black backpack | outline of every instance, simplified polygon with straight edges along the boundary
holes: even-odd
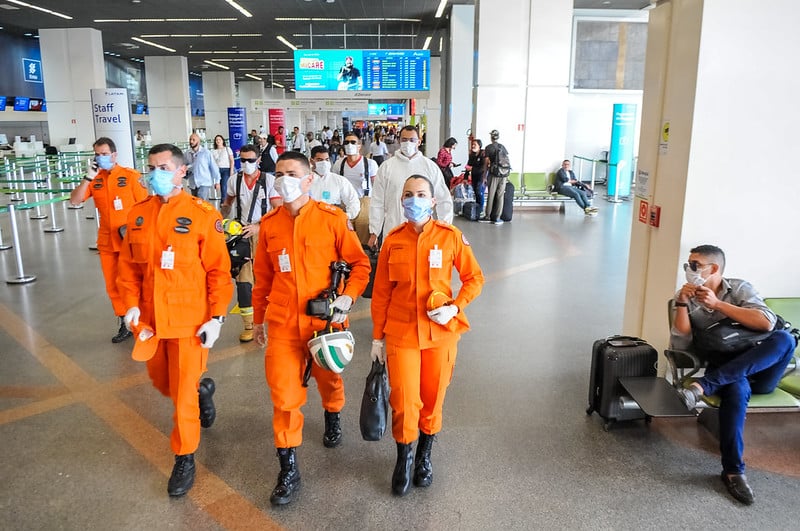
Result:
[[[490,175],[497,177],[509,177],[511,170],[510,162],[506,148],[501,144],[497,144],[495,149],[493,151],[494,157],[490,157],[492,158],[489,170]]]

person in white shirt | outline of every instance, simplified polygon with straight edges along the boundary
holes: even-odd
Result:
[[[226,218],[238,221],[242,226],[242,238],[250,238],[250,257],[254,257],[262,216],[283,203],[274,188],[275,178],[272,174],[261,172],[258,165],[260,148],[249,144],[240,149],[241,172],[229,180],[225,198],[221,208],[222,215]],[[252,288],[254,280],[251,260],[247,260],[235,276],[237,288],[237,298],[243,323],[243,330],[239,338],[241,342],[249,342],[253,340],[253,317]]]
[[[305,140],[304,136],[300,132],[299,127],[295,126],[293,129],[293,134],[291,142],[291,150],[300,152],[305,153],[306,149],[305,144]]]
[[[369,191],[372,187],[372,181],[378,171],[378,165],[375,161],[361,156],[361,141],[355,133],[351,132],[345,135],[343,145],[346,157],[337,160],[336,164],[333,169],[334,172],[345,177],[353,185],[360,197],[366,196],[370,195]]]
[[[315,138],[313,132],[308,131],[306,135],[306,153],[309,158],[311,158],[311,152],[314,147],[320,146],[323,144],[319,140]]]
[[[386,160],[380,167],[374,181],[370,205],[368,247],[376,248],[379,236],[384,236],[394,228],[405,222],[401,199],[404,183],[411,175],[421,175],[428,178],[434,186],[435,211],[439,220],[452,224],[453,218],[453,202],[441,171],[435,162],[419,152],[419,136],[415,127],[409,125],[402,129],[399,136],[400,150],[392,157]]]
[[[380,132],[376,132],[374,136],[374,140],[370,147],[370,151],[372,159],[380,166],[388,155],[388,150],[387,146],[384,141],[384,135]]]
[[[224,137],[217,135],[214,138],[214,149],[211,149],[212,157],[219,170],[221,196],[225,194],[227,189],[227,185],[232,168],[234,168],[234,159],[232,149],[227,146]]]
[[[313,199],[319,201],[338,206],[343,206],[348,217],[351,221],[356,218],[360,211],[360,202],[358,194],[350,182],[342,176],[331,172],[330,154],[325,146],[317,146],[311,149],[311,164],[314,176],[309,193]]]

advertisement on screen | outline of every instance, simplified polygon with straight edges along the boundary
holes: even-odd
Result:
[[[295,50],[294,58],[296,97],[317,97],[323,95],[339,97],[403,97],[430,90],[430,52],[426,50]]]
[[[15,97],[14,106],[14,111],[28,111],[29,108],[30,98],[26,97]]]
[[[7,97],[5,96],[0,96],[0,111],[5,111],[5,108],[7,104]]]

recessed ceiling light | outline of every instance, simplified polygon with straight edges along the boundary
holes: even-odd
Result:
[[[176,50],[165,46],[139,38],[135,37],[132,37],[131,40],[138,42],[174,53]]]
[[[230,68],[229,67],[209,60],[205,60],[204,63],[220,68],[226,70],[230,70]]]
[[[294,50],[297,50],[298,48],[287,40],[282,36],[278,35],[276,39],[283,43],[287,46]]]
[[[73,20],[73,17],[65,14],[48,9],[40,7],[17,0],[4,0],[9,3],[18,5],[36,10],[49,14],[62,18],[69,20]]]
[[[236,2],[233,0],[225,0],[226,2],[237,10],[241,13],[246,17],[251,18],[253,15],[248,11]]]

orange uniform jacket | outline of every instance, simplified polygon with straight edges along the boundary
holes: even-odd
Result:
[[[215,315],[225,315],[233,290],[230,274],[230,259],[223,235],[221,215],[209,204],[182,191],[164,204],[160,196],[153,196],[131,208],[127,223],[128,228],[120,254],[118,288],[127,309],[138,305],[141,311],[140,322],[153,327],[160,339],[191,337],[195,335],[199,326]],[[171,249],[174,253],[174,269],[161,268],[162,252]]]
[[[324,328],[326,321],[306,315],[307,300],[316,298],[331,283],[330,262],[342,260],[350,264],[351,272],[343,293],[355,300],[364,290],[369,280],[370,264],[355,233],[349,226],[346,214],[335,206],[310,200],[301,209],[297,217],[293,217],[285,207],[276,209],[262,217],[255,259],[253,263],[255,279],[253,290],[254,321],[257,325],[267,321],[269,337],[306,341],[316,332]],[[281,261],[289,261],[291,272],[281,272]],[[289,255],[284,260],[278,257],[283,254]]]
[[[422,349],[433,347],[445,340],[457,340],[459,335],[470,328],[463,310],[481,291],[484,280],[483,274],[467,240],[458,228],[441,221],[430,220],[418,235],[410,223],[405,223],[390,231],[382,246],[374,282],[371,307],[373,323],[373,338],[381,339],[387,336],[394,344]],[[433,322],[427,315],[427,303],[433,290],[442,292],[452,299],[451,276],[454,265],[459,272],[462,284],[454,303],[459,309],[459,313],[445,327]],[[442,250],[442,268],[430,267],[431,250]]]
[[[97,176],[88,186],[83,202],[92,197],[100,214],[97,243],[98,250],[119,252],[122,241],[118,228],[126,223],[128,213],[132,206],[148,197],[148,191],[139,183],[140,173],[134,169],[116,165],[110,170],[100,170]],[[121,209],[116,209],[114,203],[118,197],[121,201]]]

